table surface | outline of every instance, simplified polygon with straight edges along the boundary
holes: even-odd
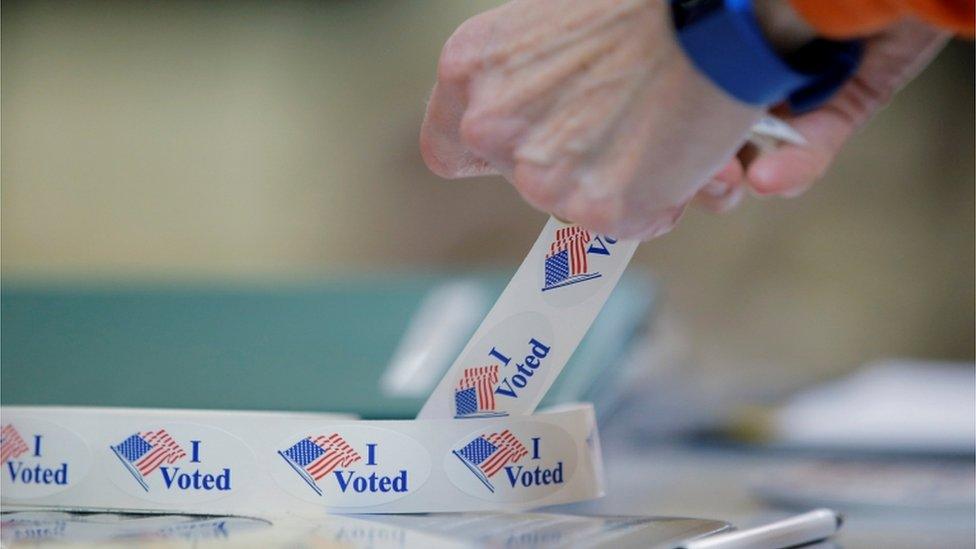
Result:
[[[687,516],[724,519],[741,528],[755,526],[815,508],[815,503],[806,508],[784,509],[766,503],[756,494],[755,485],[764,475],[794,463],[810,463],[810,456],[802,453],[767,452],[732,448],[673,445],[650,446],[641,449],[604,446],[608,485],[607,496],[601,500],[560,508],[572,512],[589,513]],[[841,509],[846,519],[843,528],[831,543],[844,548],[878,548],[894,549],[923,547],[972,548],[976,543],[976,508],[915,513],[876,509]]]

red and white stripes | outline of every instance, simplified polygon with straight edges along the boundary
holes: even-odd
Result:
[[[328,437],[320,436],[313,438],[309,437],[312,443],[322,448],[325,452],[322,456],[304,468],[315,481],[319,480],[340,466],[347,467],[363,458],[339,435],[334,433]]]

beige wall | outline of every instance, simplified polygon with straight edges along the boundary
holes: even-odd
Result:
[[[2,269],[4,277],[221,278],[297,276],[342,270],[437,266],[513,269],[543,222],[504,182],[492,178],[446,183],[429,174],[418,157],[416,136],[441,43],[461,20],[493,2],[405,1],[394,2],[244,3],[11,3],[4,6],[2,24]],[[687,327],[696,352],[710,365],[750,373],[802,372],[812,377],[847,368],[870,357],[897,354],[973,357],[974,258],[973,195],[973,53],[971,44],[955,44],[852,144],[825,181],[799,200],[752,200],[727,217],[691,212],[674,233],[640,248],[637,261],[660,275],[667,287],[669,308]]]

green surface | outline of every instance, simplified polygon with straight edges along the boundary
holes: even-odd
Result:
[[[32,286],[4,284],[1,303],[0,398],[4,404],[32,404],[253,409],[352,412],[368,417],[412,417],[423,403],[420,399],[381,397],[376,385],[421,299],[439,283],[456,280],[449,276],[418,275],[331,280],[298,285],[234,287]],[[594,328],[595,342],[584,343],[574,360],[585,359],[585,365],[571,363],[553,391],[563,400],[576,398],[594,384],[593,374],[620,352],[629,334],[644,315],[650,299],[634,299],[634,291],[620,287]],[[471,279],[483,286],[493,302],[508,277],[496,276]],[[588,372],[569,376],[572,368]],[[465,342],[457,341],[457,352]]]

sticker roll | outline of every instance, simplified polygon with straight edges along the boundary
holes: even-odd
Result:
[[[600,447],[592,406],[585,404],[560,407],[523,418],[364,421],[338,415],[75,407],[2,407],[2,504],[49,508],[268,517],[333,513],[402,513],[520,509],[591,499],[602,495]]]
[[[615,285],[637,246],[551,219],[505,291],[430,398],[417,420],[361,421],[349,416],[322,414],[100,408],[2,407],[2,503],[49,508],[271,517],[323,513],[404,513],[524,509],[591,499],[603,494],[602,465],[596,422],[591,404],[569,405],[534,414],[535,408],[572,354]]]

